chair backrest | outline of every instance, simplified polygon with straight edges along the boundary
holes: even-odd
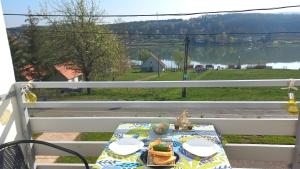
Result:
[[[18,145],[12,145],[0,149],[0,169],[28,169],[28,168],[25,162],[23,153],[20,146]]]
[[[47,142],[39,140],[16,140],[11,142],[5,143],[0,145],[0,153],[1,151],[0,158],[0,169],[28,169],[28,165],[27,167],[25,162],[21,147],[19,146],[22,144],[29,144],[33,143],[34,144],[38,144],[48,146],[68,153],[78,157],[79,158],[80,158],[86,169],[89,169],[89,165],[85,158],[80,154],[74,151],[57,145]]]

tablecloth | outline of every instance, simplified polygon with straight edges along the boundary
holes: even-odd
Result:
[[[108,145],[105,147],[100,156],[97,160],[95,165],[93,165],[93,169],[142,169],[147,168],[140,158],[141,153],[147,149],[149,142],[157,138],[161,138],[167,140],[171,140],[173,143],[174,151],[178,154],[180,158],[175,167],[171,168],[178,169],[230,169],[231,167],[228,159],[222,146],[222,144],[216,131],[213,125],[195,125],[191,131],[178,131],[174,130],[174,125],[171,125],[168,134],[162,135],[157,135],[153,132],[151,128],[151,124],[147,123],[123,123],[118,126],[113,135],[109,143],[121,138],[126,137],[133,137],[142,141],[146,144],[143,149],[133,154],[125,156],[118,155],[109,150]],[[182,143],[183,143],[193,138],[204,138],[209,140],[217,144],[217,154],[209,158],[201,158],[193,155],[185,151],[182,147]]]

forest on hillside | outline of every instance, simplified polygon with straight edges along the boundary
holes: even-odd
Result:
[[[279,49],[271,50],[269,48],[288,47],[290,48],[279,52],[281,53],[292,50],[293,52],[299,45],[300,33],[300,14],[273,14],[245,13],[242,14],[206,15],[186,20],[181,19],[159,20],[146,21],[128,22],[108,25],[113,32],[118,33],[126,33],[123,35],[124,43],[129,46],[128,55],[132,58],[138,58],[138,54],[141,48],[146,48],[168,59],[170,55],[177,51],[183,51],[184,36],[177,34],[189,34],[191,49],[191,55],[195,58],[200,57],[211,63],[214,59],[213,55],[222,55],[222,53],[229,53],[231,58],[236,58],[233,51],[246,50],[249,48],[258,50],[246,55],[261,53],[263,47],[267,48],[267,53],[277,53]],[[274,57],[268,56],[262,57],[262,62],[274,59]],[[290,56],[285,59],[295,60],[296,55]],[[248,58],[248,60],[253,60],[253,58]],[[283,33],[285,32],[294,32],[292,33]],[[276,56],[277,59],[281,56]],[[223,58],[224,62],[227,59]],[[213,53],[208,52],[213,51]]]
[[[274,32],[296,32],[300,30],[300,14],[263,14],[253,13],[251,14],[234,14],[212,15],[206,15],[199,17],[186,20],[179,19],[161,20],[130,22],[126,22],[115,24],[110,24],[109,27],[115,32],[124,32],[132,34],[154,34],[152,33],[161,34],[179,34],[216,33],[223,33],[221,32],[230,33],[238,32],[241,33]]]
[[[159,20],[128,22],[124,22],[106,25],[111,31],[119,35],[122,42],[126,47],[127,56],[131,59],[140,60],[140,55],[141,51],[147,50],[152,52],[164,59],[172,59],[172,55],[184,51],[184,38],[187,33],[190,39],[190,55],[193,60],[209,63],[214,63],[218,62],[226,64],[234,63],[237,57],[241,56],[246,63],[260,63],[282,61],[290,62],[299,60],[298,57],[300,42],[300,14],[274,14],[244,13],[241,14],[206,15],[199,17],[186,20],[180,19]],[[9,30],[16,32],[17,28]]]

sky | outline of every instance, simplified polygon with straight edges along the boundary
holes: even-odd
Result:
[[[296,5],[300,5],[300,0],[100,0],[100,6],[105,12],[105,14],[145,14],[168,13],[179,13],[202,12],[210,11],[229,10],[236,10],[256,8],[263,8]],[[4,13],[27,13],[27,9],[30,7],[33,11],[38,12],[40,9],[41,4],[43,4],[46,0],[1,0],[2,5]],[[24,24],[25,17],[15,16],[5,16],[6,27],[15,27]],[[123,21],[150,20],[163,19],[170,19],[174,17],[138,17],[136,18],[122,18]],[[300,8],[291,8],[289,9],[285,9],[272,11],[272,13],[289,13],[300,12]],[[118,18],[111,18],[104,21],[110,23],[114,22]],[[191,17],[191,16],[186,17],[176,17],[174,18],[178,18],[187,19]],[[47,0],[53,2],[54,0]],[[270,12],[263,12],[265,13],[271,13]],[[58,3],[61,0],[57,0]]]

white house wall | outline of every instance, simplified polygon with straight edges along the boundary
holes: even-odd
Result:
[[[15,79],[12,61],[10,51],[7,35],[2,8],[1,1],[0,3],[0,74],[1,80],[0,91],[0,95],[7,93],[11,86],[15,81]]]
[[[159,64],[157,60],[155,58],[151,57],[149,58],[148,58],[142,66],[141,66],[144,71],[150,71],[150,70],[152,66],[152,71],[155,72],[159,71],[158,70],[162,71],[163,68],[162,65],[157,65]]]

